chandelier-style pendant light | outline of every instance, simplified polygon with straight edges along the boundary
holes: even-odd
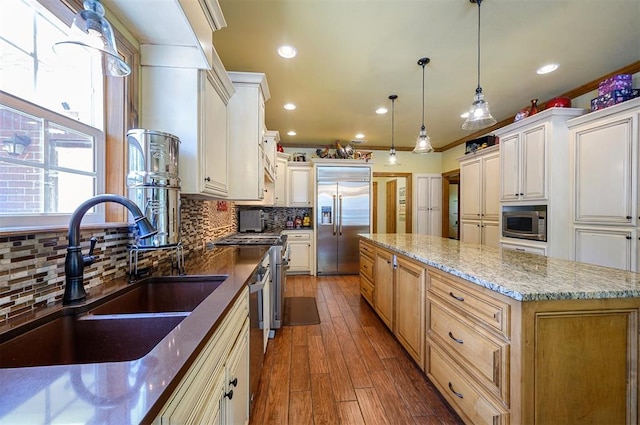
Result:
[[[396,95],[390,95],[389,98],[392,102],[392,121],[391,142],[391,146],[387,160],[385,163],[385,166],[396,166],[400,165],[396,155],[395,147],[394,142],[394,132],[395,110],[395,100],[399,97]]]
[[[412,153],[417,154],[425,154],[430,153],[434,151],[430,141],[430,138],[427,134],[425,124],[424,122],[425,118],[424,106],[425,104],[425,67],[430,61],[429,57],[425,57],[418,60],[416,63],[422,67],[422,123],[416,143]]]
[[[462,129],[467,130],[478,130],[492,125],[496,123],[496,121],[490,112],[488,102],[485,101],[480,82],[480,33],[481,23],[480,12],[482,0],[470,0],[470,2],[478,5],[478,30],[477,61],[477,76],[478,80],[474,100],[469,110],[466,121],[462,124]]]
[[[104,16],[106,11],[99,0],[83,0],[84,9],[76,14],[71,25],[71,30],[67,39],[63,41],[55,43],[53,47],[56,53],[68,56],[71,60],[79,50],[85,50],[100,60],[103,74],[118,77],[125,77],[132,71],[117,51],[114,33],[111,25]]]

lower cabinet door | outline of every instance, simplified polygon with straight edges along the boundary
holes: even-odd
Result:
[[[227,390],[225,394],[226,401],[225,424],[232,425],[246,425],[249,421],[249,326],[248,320],[245,325],[229,356],[226,367]]]
[[[636,267],[634,254],[636,250],[636,231],[632,228],[576,227],[575,228],[575,261],[588,263],[625,270],[630,270],[635,271]]]
[[[466,423],[470,423],[478,425],[508,425],[508,413],[505,409],[493,402],[473,383],[473,379],[463,371],[455,366],[456,364],[449,356],[439,349],[435,348],[435,344],[429,344],[429,360],[426,371],[429,377]]]

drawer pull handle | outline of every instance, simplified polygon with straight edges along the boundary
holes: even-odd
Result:
[[[461,399],[465,398],[463,396],[463,394],[459,393],[454,390],[452,385],[450,381],[448,384],[448,386],[451,392],[459,398]]]
[[[457,296],[451,292],[449,292],[449,295],[455,299],[462,302],[464,301],[464,298],[462,297]]]
[[[457,338],[453,335],[451,331],[448,334],[450,338],[454,341],[459,344],[463,344],[465,342],[462,340]]]

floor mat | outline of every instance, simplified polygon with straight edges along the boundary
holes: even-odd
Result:
[[[314,297],[285,297],[284,302],[284,314],[283,321],[285,326],[312,325],[319,324],[320,322],[316,301]]]

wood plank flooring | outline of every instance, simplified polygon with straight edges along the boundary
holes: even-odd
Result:
[[[463,423],[448,405],[360,295],[358,276],[334,276],[328,277],[288,276],[286,296],[314,296],[317,302],[321,324],[308,326],[287,326],[276,332],[276,337],[269,341],[260,383],[250,425],[331,425],[344,424],[459,425]]]

